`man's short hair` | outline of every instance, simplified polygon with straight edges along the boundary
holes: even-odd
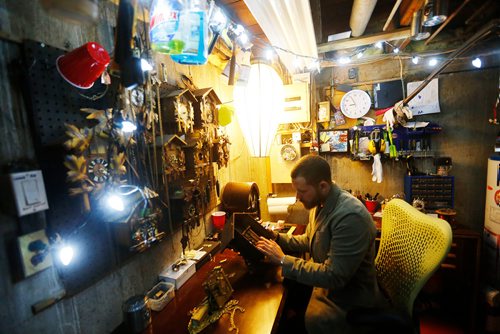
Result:
[[[291,172],[291,178],[295,179],[298,177],[302,177],[306,180],[307,184],[316,186],[322,181],[326,181],[331,184],[331,170],[329,165],[327,161],[323,158],[319,156],[315,155],[306,155],[300,159],[294,167]]]

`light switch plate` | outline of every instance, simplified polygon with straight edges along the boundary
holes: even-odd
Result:
[[[33,171],[22,172],[9,174],[10,180],[12,187],[13,195],[17,210],[18,216],[22,216],[49,209],[41,170],[31,170]]]

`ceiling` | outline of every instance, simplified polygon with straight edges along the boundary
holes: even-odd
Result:
[[[449,8],[448,12],[449,16],[465,3],[465,4],[449,22],[443,32],[453,30],[460,28],[464,30],[473,30],[492,19],[499,17],[499,2],[495,0],[449,0]],[[320,15],[321,22],[320,37],[317,43],[326,43],[328,35],[350,30],[349,23],[353,1],[349,0],[312,0],[310,2],[319,1],[321,10]],[[365,35],[382,32],[382,29],[393,7],[399,1],[391,0],[378,0],[364,34]],[[411,22],[411,18],[415,8],[422,8],[424,4],[425,0],[402,0],[389,26],[388,31],[409,26]],[[474,18],[466,23],[477,10],[478,12]],[[436,26],[434,31],[440,26]]]
[[[432,36],[426,40],[420,41],[413,41],[409,38],[399,37],[393,40],[395,32],[409,30],[413,13],[417,9],[423,8],[425,0],[378,0],[364,32],[361,36],[348,38],[354,43],[339,47],[344,49],[362,46],[367,41],[373,43],[369,36],[376,36],[385,40],[407,52],[431,50],[436,51],[442,51],[456,48],[488,22],[500,16],[500,0],[449,0],[448,20],[439,25],[428,29]],[[333,57],[332,52],[323,51],[326,46],[328,50],[328,36],[350,30],[349,22],[353,5],[353,0],[310,0],[311,12],[314,24],[316,43],[320,47],[318,52],[323,59]],[[252,35],[265,40],[265,34],[246,6],[244,0],[216,0],[216,3],[224,9],[234,22],[239,22],[249,30]],[[498,32],[489,36],[491,47],[498,49]],[[400,3],[392,19],[387,25],[387,29],[383,31],[384,26],[396,3]],[[433,36],[437,29],[442,30]]]

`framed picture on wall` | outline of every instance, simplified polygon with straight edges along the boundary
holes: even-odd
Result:
[[[327,129],[325,130],[319,130],[319,153],[325,153],[348,152],[348,129]]]

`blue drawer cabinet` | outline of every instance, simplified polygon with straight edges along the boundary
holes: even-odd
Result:
[[[442,208],[454,208],[454,176],[431,176],[427,175],[421,176],[405,176],[404,184],[405,200],[410,203],[415,199],[422,199],[425,203],[425,208],[431,210]]]

